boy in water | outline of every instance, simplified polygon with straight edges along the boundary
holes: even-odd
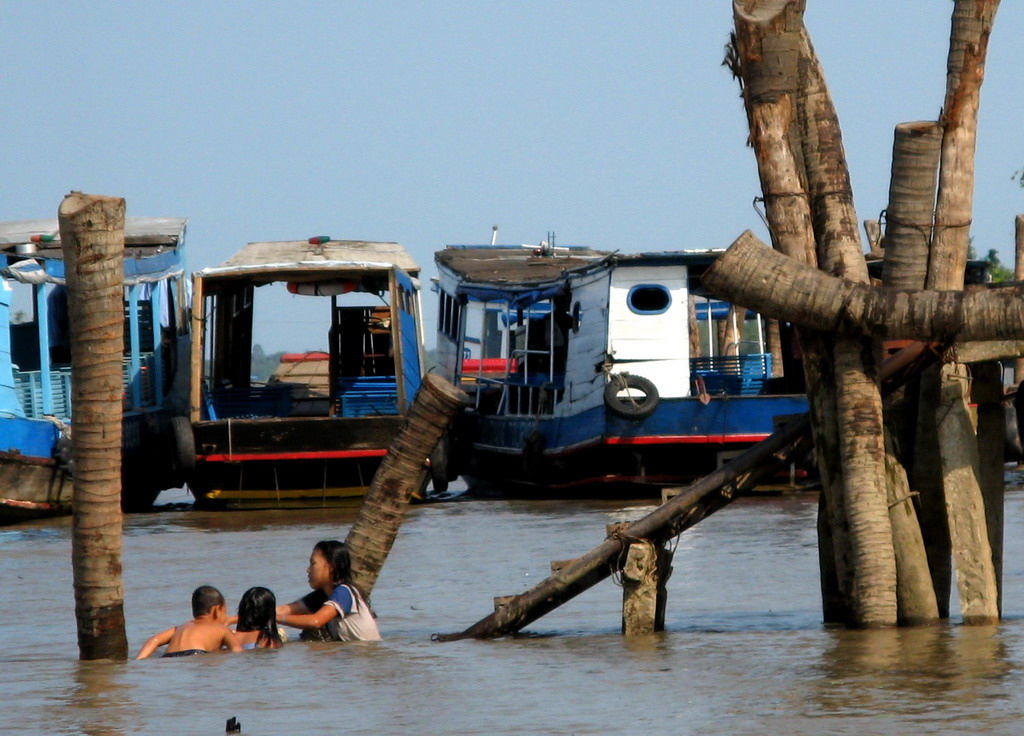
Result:
[[[162,657],[175,657],[195,655],[213,650],[228,649],[234,652],[242,651],[241,645],[226,624],[228,618],[224,596],[215,587],[203,585],[197,588],[192,594],[192,608],[194,619],[179,626],[170,628],[149,638],[140,650],[136,659],[144,659],[153,654],[157,648],[166,644],[167,648]]]

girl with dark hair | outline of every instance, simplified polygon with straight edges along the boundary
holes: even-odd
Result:
[[[340,541],[324,540],[314,546],[307,571],[307,579],[313,591],[298,601],[277,607],[277,620],[280,624],[301,629],[303,639],[320,639],[340,641],[372,641],[381,639],[372,611],[361,593],[351,580],[351,559],[346,545]]]
[[[238,607],[237,624],[235,630],[236,637],[245,649],[267,648],[276,649],[281,647],[283,643],[277,624],[276,615],[276,598],[269,589],[257,586],[249,589],[243,594]]]

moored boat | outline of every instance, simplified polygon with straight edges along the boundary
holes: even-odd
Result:
[[[73,424],[71,393],[70,336],[63,258],[57,222],[53,219],[0,222],[0,252],[3,264],[0,286],[0,524],[71,512],[72,495],[70,436]],[[160,491],[180,483],[172,468],[171,416],[185,414],[189,341],[189,284],[183,256],[186,219],[127,217],[125,225],[124,274],[125,325],[122,472],[122,506],[128,511],[148,509]]]
[[[449,475],[462,474],[471,484],[505,491],[549,494],[590,494],[603,491],[655,492],[710,472],[731,454],[769,436],[784,418],[806,411],[799,360],[792,353],[790,336],[775,334],[774,351],[766,347],[767,325],[757,314],[707,298],[700,290],[699,275],[717,256],[717,251],[679,251],[627,255],[546,244],[539,246],[451,246],[436,253],[439,302],[437,352],[442,374],[471,394],[474,404],[458,418],[444,459]]]
[[[363,494],[402,423],[421,381],[423,360],[417,264],[398,243],[335,240],[319,236],[305,241],[250,243],[223,264],[194,273],[194,332],[190,416],[176,425],[176,454],[198,505],[213,508],[322,506]],[[268,379],[253,378],[253,332],[263,318],[284,322],[280,299],[298,310],[293,327],[312,325],[318,345],[296,344]],[[279,329],[289,332],[287,321]]]

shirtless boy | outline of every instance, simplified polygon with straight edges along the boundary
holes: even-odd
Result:
[[[242,651],[242,647],[226,624],[228,618],[224,596],[213,586],[201,586],[193,592],[192,599],[193,620],[176,627],[172,627],[149,638],[141,648],[136,659],[143,659],[152,655],[159,646],[168,645],[162,657],[176,657],[193,655],[221,649],[228,649],[235,652]]]

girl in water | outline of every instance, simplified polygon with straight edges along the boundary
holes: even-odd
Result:
[[[351,559],[346,545],[340,541],[324,540],[314,546],[307,571],[308,582],[313,591],[302,599],[277,607],[277,621],[281,624],[303,630],[302,638],[341,641],[373,641],[381,639],[373,614],[361,593],[351,581]]]
[[[244,593],[239,603],[235,636],[245,649],[267,648],[276,649],[282,646],[283,642],[277,626],[276,613],[276,598],[269,589],[257,586],[249,589]]]

